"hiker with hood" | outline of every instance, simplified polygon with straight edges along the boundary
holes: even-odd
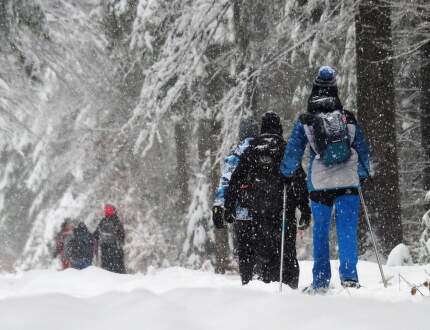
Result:
[[[319,68],[308,103],[307,113],[300,115],[292,130],[281,166],[281,171],[285,176],[290,177],[299,169],[306,146],[310,145],[310,157],[308,171],[307,183],[310,194],[312,212],[314,221],[313,232],[313,281],[311,286],[307,287],[304,291],[312,294],[326,292],[329,287],[331,276],[329,253],[329,231],[333,206],[335,210],[336,225],[340,264],[339,270],[341,283],[344,287],[360,288],[357,270],[357,227],[359,218],[360,202],[358,191],[361,182],[371,175],[369,149],[362,130],[352,113],[344,109],[338,96],[335,70],[327,66]]]
[[[293,288],[298,288],[299,266],[296,256],[296,249],[295,245],[297,225],[295,215],[295,209],[299,208],[301,215],[299,222],[299,229],[305,229],[309,226],[310,214],[304,172],[299,172],[292,178],[287,180],[280,174],[280,163],[283,158],[286,143],[282,137],[283,131],[279,116],[272,112],[266,112],[262,118],[260,135],[252,141],[247,149],[240,158],[239,164],[232,175],[226,197],[225,206],[225,217],[227,218],[236,212],[235,207],[237,201],[250,212],[255,222],[255,244],[256,266],[259,270],[260,278],[265,282],[279,281],[282,231],[283,193],[284,184],[287,184],[287,199],[285,241],[283,260],[284,264],[282,282]]]
[[[249,211],[241,206],[238,200],[235,201],[235,212],[227,217],[225,217],[225,194],[228,189],[231,176],[238,164],[240,157],[249,146],[252,141],[258,134],[258,126],[253,119],[245,119],[240,122],[239,129],[239,143],[225,159],[219,186],[216,192],[213,209],[213,221],[216,228],[221,229],[225,227],[225,222],[234,223],[234,230],[236,238],[239,269],[243,286],[252,280],[255,263],[255,223]]]
[[[66,218],[61,225],[60,231],[55,237],[55,249],[53,257],[55,258],[59,256],[61,263],[62,269],[66,269],[70,267],[70,261],[65,254],[65,247],[68,241],[72,239],[74,226],[73,225],[70,218]]]
[[[106,270],[118,273],[125,273],[124,256],[123,246],[125,238],[125,233],[124,228],[118,217],[116,209],[112,204],[108,204],[104,206],[104,215],[94,233],[94,237],[97,249],[100,248],[101,256],[101,267]]]
[[[84,222],[80,222],[76,228],[74,228],[72,238],[67,243],[65,247],[65,252],[67,256],[70,261],[70,267],[77,269],[84,269],[92,265],[93,256],[94,254],[94,242],[92,234],[89,231]]]

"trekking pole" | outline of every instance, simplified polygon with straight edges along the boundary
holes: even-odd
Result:
[[[282,281],[283,269],[283,265],[284,259],[283,261],[284,252],[285,232],[286,212],[286,184],[284,184],[283,195],[283,210],[282,221],[281,240],[281,244],[280,265],[280,269],[279,288],[279,292],[282,293],[282,286],[283,282]]]
[[[374,249],[374,250],[377,260],[383,283],[385,288],[387,288],[387,282],[385,277],[384,274],[379,255],[377,247],[375,238],[373,232],[369,216],[367,207],[365,203],[361,188],[358,189],[358,190],[360,198],[364,211],[366,220],[369,230]]]

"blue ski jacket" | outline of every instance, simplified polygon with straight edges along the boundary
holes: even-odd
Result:
[[[369,148],[361,128],[358,124],[353,114],[349,111],[345,111],[350,139],[352,153],[350,159],[343,163],[329,166],[324,165],[323,161],[316,157],[313,129],[312,125],[313,121],[313,114],[302,114],[296,122],[294,126],[286,147],[283,159],[280,168],[283,175],[290,178],[301,165],[302,160],[306,146],[310,145],[310,154],[308,167],[307,184],[309,192],[316,191],[322,191],[345,188],[358,188],[360,184],[360,180],[372,175],[371,162]]]
[[[245,138],[239,145],[233,149],[232,153],[225,158],[220,179],[219,185],[215,194],[214,206],[225,206],[225,196],[229,186],[232,175],[239,163],[240,157],[250,145],[253,138]],[[236,207],[236,220],[253,220],[247,209],[240,207],[237,202]]]

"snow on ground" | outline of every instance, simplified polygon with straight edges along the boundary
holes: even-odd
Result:
[[[377,265],[369,262],[359,262],[359,272],[363,288],[344,290],[340,287],[337,272],[338,263],[333,260],[333,290],[325,296],[310,296],[285,288],[281,296],[278,291],[278,283],[273,283],[269,285],[256,281],[242,288],[238,275],[218,275],[208,272],[196,271],[180,268],[171,268],[152,272],[148,274],[124,275],[113,274],[94,267],[82,271],[72,270],[61,271],[37,270],[21,273],[0,275],[0,330],[7,330],[58,330],[108,330],[112,329],[119,330],[168,330],[213,330],[316,329],[379,329],[409,329],[414,330],[429,329],[430,297],[410,296],[410,289],[404,282],[398,283],[399,273],[410,282],[421,283],[430,278],[430,266],[385,267],[385,272],[392,277],[390,287],[386,289],[382,286]],[[311,279],[312,262],[301,262],[300,287],[307,285]],[[429,289],[421,287],[422,292],[429,296]]]

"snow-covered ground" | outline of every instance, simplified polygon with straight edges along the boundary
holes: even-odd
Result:
[[[376,263],[359,262],[360,279],[363,286],[360,290],[351,289],[347,291],[340,288],[337,273],[337,262],[333,261],[333,290],[325,296],[310,296],[285,288],[281,296],[276,282],[269,285],[256,281],[243,288],[237,275],[216,275],[212,273],[178,268],[171,268],[152,272],[148,274],[124,275],[113,274],[94,267],[83,271],[69,270],[65,271],[37,270],[16,274],[0,274],[0,330],[32,330],[87,330],[129,330],[134,329],[147,330],[172,329],[197,330],[216,330],[315,329],[374,329],[383,330],[404,329],[417,330],[430,328],[430,302],[429,291],[426,287],[419,288],[428,297],[410,295],[410,288],[403,282],[399,283],[399,273],[406,279],[417,284],[429,279],[430,266],[386,267],[385,272],[392,276],[390,288],[385,289],[382,285]],[[309,284],[311,277],[311,262],[301,262],[300,287]]]

